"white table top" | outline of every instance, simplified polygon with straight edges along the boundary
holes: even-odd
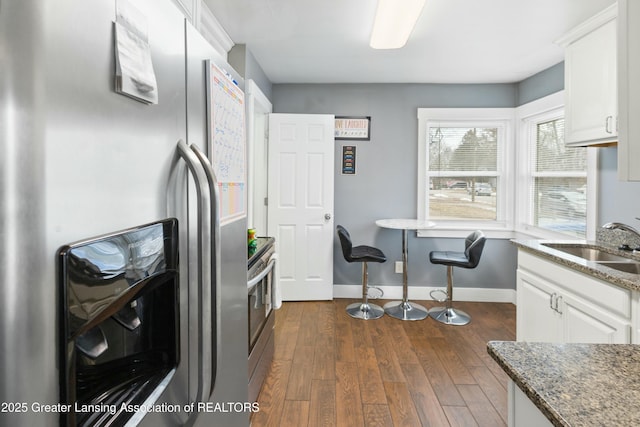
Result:
[[[431,221],[415,219],[381,219],[376,221],[376,225],[383,228],[395,229],[412,230],[424,229],[433,228],[435,225],[435,223]]]

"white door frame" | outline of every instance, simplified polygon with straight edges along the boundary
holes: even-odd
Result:
[[[267,209],[266,202],[268,187],[268,116],[272,111],[272,104],[253,80],[248,79],[245,86],[246,92],[247,118],[248,164],[248,202],[248,212],[247,219],[249,228],[255,228],[259,236],[267,236]]]

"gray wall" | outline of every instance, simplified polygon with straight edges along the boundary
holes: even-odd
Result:
[[[519,106],[543,97],[549,94],[557,92],[564,89],[564,62],[561,62],[532,76],[518,84],[517,106]]]
[[[272,99],[272,84],[251,52],[244,44],[233,45],[233,47],[228,54],[228,62],[245,80],[252,79],[258,86],[263,93],[268,99]]]
[[[274,112],[299,113],[326,113],[338,115],[371,116],[371,141],[357,143],[357,174],[353,176],[341,175],[339,161],[342,141],[335,141],[335,224],[341,224],[349,230],[356,244],[368,244],[377,246],[387,255],[389,262],[370,267],[370,284],[401,285],[403,275],[394,273],[394,261],[401,259],[401,232],[396,230],[379,229],[374,221],[383,218],[412,218],[416,216],[418,123],[417,107],[513,107],[517,104],[518,84],[477,85],[393,84],[295,85],[277,84],[273,86]],[[461,270],[455,274],[458,286],[515,289],[516,250],[507,240],[495,239],[487,243],[482,262],[476,270]],[[416,238],[414,233],[409,234],[409,281],[416,285],[440,286],[446,283],[444,266],[430,266],[428,252],[434,250],[459,250],[463,243],[461,239],[429,238]],[[347,264],[343,258],[336,238],[334,246],[334,284],[360,284],[360,266]]]

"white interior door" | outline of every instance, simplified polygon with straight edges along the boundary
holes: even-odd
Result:
[[[269,119],[269,158],[268,225],[269,235],[275,237],[279,259],[278,276],[283,300],[329,300],[333,298],[333,231],[334,147],[334,115],[270,114]]]

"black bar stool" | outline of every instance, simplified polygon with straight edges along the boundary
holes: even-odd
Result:
[[[380,306],[368,303],[368,271],[367,262],[375,262],[382,263],[386,261],[386,257],[382,251],[374,247],[364,245],[353,247],[350,235],[346,229],[342,226],[338,224],[337,231],[341,245],[344,258],[348,263],[358,262],[362,262],[362,302],[350,304],[346,309],[347,313],[352,317],[360,319],[376,319],[383,316],[384,311]]]
[[[453,266],[471,269],[475,268],[479,263],[486,239],[482,231],[478,230],[466,237],[465,242],[465,252],[441,251],[432,251],[429,255],[430,262],[434,264],[441,264],[447,266],[447,284],[446,299],[439,302],[446,302],[446,307],[435,307],[429,311],[429,316],[442,323],[454,325],[464,325],[470,322],[470,316],[463,311],[452,307],[453,271]]]

